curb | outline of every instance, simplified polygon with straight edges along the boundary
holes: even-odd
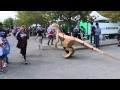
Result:
[[[116,45],[118,43],[111,43],[113,44],[108,44],[100,45],[100,47],[113,45]],[[82,47],[84,48],[77,48],[74,50],[79,50],[88,49],[90,48]]]
[[[112,43],[110,44],[106,44],[100,45],[100,47],[113,45],[116,45],[118,43]],[[76,48],[74,48],[75,50],[79,50],[90,49],[85,47],[78,48],[80,47]],[[58,46],[59,49],[63,49],[62,46]]]

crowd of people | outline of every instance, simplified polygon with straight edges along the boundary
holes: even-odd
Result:
[[[0,74],[5,72],[7,71],[6,68],[8,63],[9,65],[9,60],[8,56],[10,53],[10,45],[8,40],[7,39],[8,36],[11,36],[10,31],[10,30],[4,30],[3,25],[4,24],[0,23]],[[12,32],[14,37],[18,40],[18,42],[16,46],[16,47],[20,49],[20,53],[24,60],[24,63],[27,64],[26,54],[27,46],[27,41],[31,35],[31,31],[27,29],[24,25],[20,26],[19,28],[13,29],[11,31]],[[45,26],[41,26],[36,28],[36,35],[34,39],[35,41],[37,38],[38,44],[38,49],[43,50],[43,42],[42,44],[44,37],[48,37],[48,41],[47,44],[50,45],[54,45],[53,39],[54,41],[56,33],[56,32],[48,26],[46,31]],[[101,33],[101,29],[98,23],[95,24],[97,25],[93,25],[93,23],[91,23],[91,35],[90,40],[91,44],[95,44],[96,48],[99,48],[100,47],[99,42],[100,38],[99,37]],[[86,31],[84,27],[83,26],[79,27],[78,26],[74,27],[72,25],[71,30],[73,36],[82,40],[84,40],[85,32]],[[118,42],[118,46],[120,46],[120,30],[118,30],[118,39],[117,37]],[[63,28],[60,28],[61,32],[66,33],[64,34],[68,34],[65,27],[61,27]],[[47,32],[47,35],[44,34]],[[93,38],[94,36],[94,40]]]

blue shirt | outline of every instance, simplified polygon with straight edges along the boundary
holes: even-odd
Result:
[[[54,33],[54,29],[53,31],[49,26],[47,29],[48,35],[52,30]]]
[[[38,32],[40,29],[40,27],[37,27]]]
[[[100,35],[101,33],[101,28],[97,28],[96,26],[96,30],[95,35]]]

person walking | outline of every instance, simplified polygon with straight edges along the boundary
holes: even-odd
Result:
[[[6,72],[5,66],[6,67],[5,63],[6,61],[5,62],[6,58],[6,54],[5,56],[4,52],[6,49],[4,45],[3,44],[3,40],[2,39],[4,38],[0,37],[0,74],[2,74]]]
[[[51,45],[53,45],[54,34],[54,30],[53,30],[49,27],[47,28],[48,36],[48,46],[51,40]],[[49,24],[49,26],[50,26],[50,25]]]
[[[101,28],[100,28],[98,23],[96,23],[95,36],[95,40],[96,48],[99,48],[99,37],[101,33]]]
[[[24,61],[25,64],[27,64],[26,58],[26,54],[27,44],[27,40],[29,39],[29,35],[28,34],[25,30],[25,26],[23,24],[20,28],[20,30],[18,34],[17,33],[17,38],[18,42],[17,47],[21,50],[20,53],[21,54],[22,54]]]
[[[37,38],[38,38],[38,49],[39,49],[43,50],[42,43],[43,39],[43,35],[44,31],[42,28],[42,25],[40,29],[40,30],[37,31],[37,35],[34,40]]]

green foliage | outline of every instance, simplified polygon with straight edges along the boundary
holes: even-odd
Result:
[[[49,23],[49,21],[54,22],[59,18],[62,20],[64,20],[64,22],[59,22],[62,23],[63,23],[69,26],[70,26],[74,23],[78,23],[74,21],[71,21],[71,17],[73,17],[73,18],[78,15],[80,15],[80,20],[87,21],[87,17],[90,12],[91,11],[18,11],[18,16],[17,14],[18,19],[16,20],[15,21],[16,24],[19,25],[25,24],[24,25],[28,26],[34,23],[37,24],[39,23],[40,25],[44,25]]]
[[[120,11],[99,11],[100,14],[108,18],[111,18],[113,22],[115,22],[120,21]]]
[[[16,20],[17,24],[23,24],[27,26],[28,26],[34,23],[37,24],[37,23],[41,24],[41,25],[46,23],[47,22],[46,13],[48,12],[44,11],[18,11],[18,16],[17,14],[18,20]]]
[[[10,26],[13,26],[13,19],[12,18],[8,18],[4,20],[3,24],[5,28],[10,28]]]

